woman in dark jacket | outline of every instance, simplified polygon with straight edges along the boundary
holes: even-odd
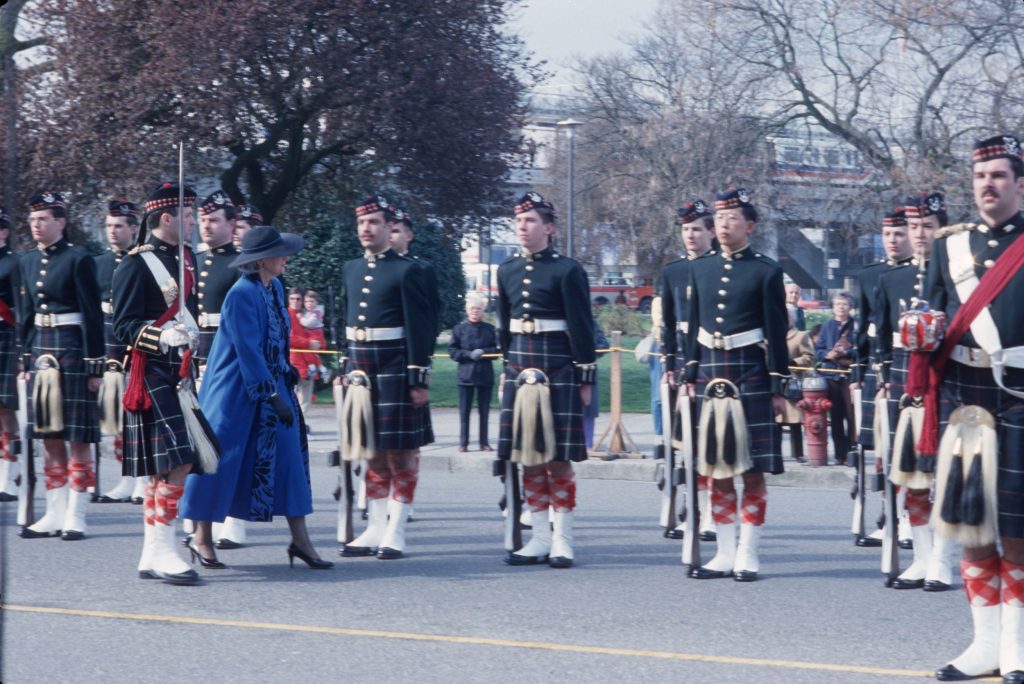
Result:
[[[479,414],[479,443],[481,451],[492,451],[488,441],[488,414],[493,392],[494,372],[491,358],[483,358],[484,354],[497,353],[498,347],[495,326],[483,321],[483,303],[478,298],[470,298],[466,303],[467,320],[455,326],[448,349],[450,357],[458,363],[457,379],[460,421],[460,452],[467,452],[469,437],[469,420],[474,394],[476,395]]]

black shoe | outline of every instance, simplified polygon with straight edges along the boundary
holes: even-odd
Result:
[[[738,582],[753,582],[758,580],[758,573],[754,571],[745,570],[741,570],[734,573],[733,579]]]
[[[571,568],[573,564],[573,559],[561,556],[549,558],[548,563],[550,567],[558,569],[564,569]]]
[[[867,548],[882,547],[882,540],[867,536],[859,537],[855,540],[855,546],[862,548]]]
[[[59,530],[52,532],[40,532],[32,530],[27,526],[25,526],[19,531],[19,535],[21,538],[30,539],[56,537],[60,537],[63,531]]]
[[[691,570],[689,574],[690,577],[696,579],[717,579],[730,577],[733,575],[732,571],[718,571],[709,569],[703,566]]]
[[[535,565],[545,563],[549,560],[547,555],[539,557],[535,556],[526,556],[518,555],[514,553],[510,553],[504,560],[505,564],[515,566],[520,566]]]
[[[909,550],[913,550],[913,544],[912,539],[904,539],[898,541],[898,546],[900,549]]]
[[[144,501],[144,497],[132,497],[130,500],[133,505],[143,505]]]
[[[244,545],[226,538],[216,540],[214,545],[216,549],[225,550],[233,550],[243,548]]]
[[[904,579],[897,577],[892,584],[892,588],[899,589],[918,589],[924,587],[924,580],[914,580]]]
[[[387,547],[380,547],[377,551],[376,558],[383,560],[391,560],[403,558],[403,551]]]
[[[374,547],[370,547],[352,546],[345,544],[339,552],[342,557],[364,557],[376,555],[377,549]]]
[[[1024,684],[1024,671],[1020,670],[1015,670],[1008,673],[1003,674],[1002,678],[1003,684]]]
[[[143,570],[138,572],[139,579],[149,580],[154,579],[160,579],[153,570]]]
[[[157,578],[162,580],[166,583],[177,585],[194,585],[199,583],[200,579],[198,573],[194,570],[190,570],[180,573],[173,574],[156,571],[151,571]]]
[[[948,591],[951,587],[951,585],[945,583],[937,580],[926,580],[923,586],[923,590],[927,592],[941,592]]]
[[[18,496],[10,494],[6,492],[0,492],[0,502],[9,502],[18,501]]]
[[[703,542],[712,542],[717,541],[717,536],[716,532],[709,531],[705,531],[700,533],[699,540]]]
[[[996,675],[999,672],[996,670],[972,676],[964,673],[950,664],[936,671],[935,675],[937,680],[944,681],[963,681],[975,679],[983,677]]]
[[[684,531],[677,529],[673,529],[669,530],[665,530],[663,533],[663,536],[668,539],[675,540],[680,540],[684,538]]]
[[[193,540],[189,536],[186,546],[189,551],[193,565],[198,560],[201,567],[208,569],[227,569],[226,565],[218,560],[215,556],[211,558],[204,557],[197,547],[193,544]]]
[[[104,504],[117,503],[128,503],[132,501],[131,497],[118,498],[109,496],[105,494],[102,494],[93,498],[91,502]]]
[[[61,535],[61,539],[65,541],[75,541],[85,539],[86,535],[82,531],[74,530],[64,530]]]
[[[485,452],[492,452],[493,448],[488,444],[483,444],[481,445],[480,446],[480,451]]]
[[[287,549],[290,567],[294,568],[294,558],[297,557],[308,565],[312,569],[327,569],[333,567],[334,563],[319,558],[315,558],[300,549],[292,542]]]

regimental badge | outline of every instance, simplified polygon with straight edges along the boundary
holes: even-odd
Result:
[[[220,192],[214,194],[211,198],[212,202],[217,205],[224,205],[226,201],[226,197]]]
[[[706,206],[704,202],[700,200],[693,203],[693,208],[695,212],[700,213],[704,213],[706,210]]]
[[[943,203],[941,198],[937,196],[932,196],[928,201],[929,210],[933,213],[935,213],[943,209]]]
[[[43,193],[42,198],[43,202],[49,204],[55,201],[54,195],[50,193]]]
[[[119,207],[119,212],[126,215],[131,213],[131,209],[130,205],[126,204],[121,204]]]
[[[239,212],[241,217],[247,219],[252,217],[252,209],[248,206],[244,206]]]
[[[534,192],[527,193],[527,197],[531,202],[538,203],[543,202],[542,197],[538,193]]]
[[[748,192],[744,189],[740,189],[737,194],[739,201],[743,203],[749,203],[749,196]]]
[[[401,221],[405,220],[405,213],[404,211],[400,209],[396,209],[394,212],[394,217],[395,217],[397,221]]]
[[[1015,138],[1011,136],[1004,136],[1003,139],[1004,146],[1008,154],[1015,155],[1019,155],[1020,153],[1019,141]]]
[[[378,201],[378,205],[381,209],[385,209],[389,208],[389,204],[385,198],[379,196]]]

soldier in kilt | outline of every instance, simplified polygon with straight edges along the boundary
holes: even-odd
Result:
[[[911,249],[903,207],[884,215],[882,223],[882,241],[886,257],[864,267],[858,275],[859,294],[855,361],[851,369],[851,390],[861,389],[861,417],[856,439],[866,452],[876,450],[874,431],[875,408],[879,390],[878,377],[881,367],[878,358],[879,307],[876,303],[881,276],[888,270],[911,259]],[[858,547],[879,547],[883,544],[881,528],[869,535],[855,540]],[[882,463],[876,459],[876,473],[882,474]],[[875,483],[875,492],[880,490],[877,477],[870,480]]]
[[[686,204],[677,211],[682,239],[686,252],[685,256],[669,263],[662,271],[662,338],[663,342],[662,365],[664,369],[664,382],[668,382],[670,389],[670,401],[675,405],[675,393],[679,384],[679,377],[685,368],[687,336],[689,313],[689,290],[691,263],[711,251],[714,234],[713,212],[703,200],[698,199]],[[699,505],[697,510],[705,512],[700,518],[700,533],[703,540],[713,541],[715,537],[714,524],[710,511],[709,500],[711,482],[709,477],[700,476],[698,480]],[[669,534],[671,538],[680,539],[688,522],[684,522]],[[667,430],[674,430],[672,425],[662,427]]]
[[[121,399],[125,382],[124,364],[128,348],[115,337],[113,329],[113,307],[112,290],[113,274],[135,242],[140,213],[136,205],[123,199],[109,201],[105,225],[109,248],[95,259],[104,320],[104,335],[107,360],[100,400],[101,416],[100,425],[102,434],[113,435],[114,456],[119,464],[123,461],[122,418]],[[146,479],[121,475],[117,485],[96,499],[97,503],[113,503],[130,502],[141,505],[144,499]]]
[[[37,247],[21,259],[22,294],[19,326],[24,348],[24,367],[29,373],[29,420],[33,426],[33,437],[44,441],[47,509],[43,518],[20,531],[23,538],[40,538],[60,535],[65,540],[81,540],[86,534],[85,510],[95,478],[91,445],[100,442],[98,406],[96,400],[104,369],[103,321],[94,261],[83,247],[72,245],[63,234],[67,220],[66,204],[60,194],[46,191],[30,198],[30,230]]]
[[[935,459],[917,458],[916,445],[920,430],[914,429],[915,417],[923,414],[922,397],[911,397],[905,392],[910,357],[900,335],[899,321],[901,312],[915,303],[923,294],[925,271],[936,233],[948,223],[944,199],[939,192],[906,201],[904,208],[911,246],[915,256],[899,261],[885,272],[879,280],[876,302],[878,306],[878,356],[881,363],[881,378],[888,401],[890,467],[887,475],[894,484],[902,488],[905,499],[904,506],[913,541],[913,562],[892,584],[897,589],[923,588],[927,591],[945,591],[951,586],[952,578],[950,554],[956,551],[955,545],[941,535],[934,538],[928,522],[932,511],[931,488],[934,477]],[[949,414],[948,404],[944,404],[944,413]],[[901,417],[906,424],[900,428]]]
[[[587,460],[583,431],[583,407],[590,403],[596,374],[593,321],[587,277],[579,262],[561,255],[550,245],[556,234],[554,206],[535,192],[527,192],[514,207],[515,229],[521,250],[501,264],[498,271],[498,333],[505,366],[501,410],[498,459],[519,461],[523,466],[523,488],[527,506],[532,514],[532,539],[505,560],[510,565],[526,565],[547,562],[553,568],[567,568],[573,566],[573,520],[577,490],[571,462]]]
[[[346,417],[356,435],[352,442],[368,447],[372,433],[372,449],[342,449],[347,460],[367,459],[366,486],[368,524],[365,532],[340,550],[343,557],[372,556],[385,560],[402,558],[405,546],[405,527],[414,499],[419,470],[418,455],[420,447],[432,441],[428,416],[430,359],[435,339],[430,291],[424,268],[414,260],[398,255],[390,245],[391,230],[395,221],[394,206],[382,197],[369,195],[356,208],[358,238],[365,251],[364,256],[346,262],[343,268],[346,346],[342,361],[346,375],[335,380],[347,383],[346,406],[359,395],[370,404],[361,417]]]
[[[927,274],[927,297],[932,309],[945,312],[949,320],[942,346],[932,360],[931,375],[944,377],[942,388],[959,408],[950,418],[938,450],[935,503],[931,520],[938,534],[954,535],[964,546],[961,572],[973,622],[974,641],[963,653],[935,674],[940,681],[957,680],[1001,673],[1004,682],[1024,682],[1024,476],[1024,327],[1021,323],[1024,282],[1020,241],[1024,230],[1024,216],[1021,212],[1024,192],[1024,152],[1016,135],[1001,135],[976,142],[972,154],[972,192],[980,216],[978,221],[950,226],[937,233]],[[972,319],[958,318],[972,303],[991,301]],[[927,431],[936,421],[926,419],[924,448],[934,446],[935,434]],[[936,407],[938,388],[929,383],[926,407]],[[981,445],[974,449],[972,431],[982,433]],[[912,362],[910,380],[917,381],[917,366]],[[962,323],[971,322],[969,330],[960,335]],[[997,353],[1003,364],[993,364],[992,353]],[[1007,278],[994,283],[987,275]]]
[[[240,253],[233,241],[237,228],[237,209],[224,190],[217,190],[198,204],[200,244],[197,249],[198,269],[197,293],[198,305],[199,344],[195,356],[198,367],[200,383],[205,372],[207,359],[220,324],[220,311],[227,293],[238,279],[240,272],[230,264]],[[234,549],[242,547],[246,542],[246,528],[244,520],[228,516],[223,523],[217,522],[213,524],[212,535],[217,549]]]
[[[712,477],[711,508],[716,524],[718,551],[709,563],[690,572],[692,577],[704,579],[733,576],[737,581],[756,581],[759,571],[758,546],[765,517],[767,497],[764,473],[783,473],[780,427],[774,416],[784,411],[783,386],[789,377],[786,335],[788,324],[782,269],[778,263],[754,250],[749,244],[758,216],[746,190],[732,188],[716,196],[715,232],[721,248],[692,263],[690,278],[691,289],[685,379],[692,396],[697,396],[700,414],[699,471]],[[745,488],[739,503],[732,476],[741,474]],[[739,545],[736,541],[737,512],[740,516]]]
[[[179,206],[179,186],[175,183],[163,183],[148,196],[136,246],[115,271],[113,285],[115,334],[120,341],[130,347],[129,379],[124,398],[124,475],[148,477],[144,505],[144,544],[138,568],[140,579],[161,579],[172,584],[194,584],[199,575],[178,555],[174,542],[174,525],[186,476],[198,466],[199,458],[188,432],[177,390],[183,355],[198,339],[198,330],[184,323],[174,323],[178,312],[179,264],[179,211],[183,213],[184,237],[187,242],[195,225],[192,208],[197,196],[190,188],[184,188],[184,206]],[[196,311],[194,254],[185,247],[186,321],[193,321]]]
[[[18,457],[21,447],[16,412],[19,408],[17,392],[17,371],[18,353],[15,329],[16,298],[21,286],[19,259],[9,246],[11,231],[11,218],[4,208],[0,206],[0,502],[17,500],[15,481],[18,475]]]

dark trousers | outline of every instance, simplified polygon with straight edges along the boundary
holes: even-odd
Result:
[[[828,397],[832,404],[830,411],[831,434],[836,461],[840,463],[845,463],[850,449],[850,441],[854,434],[854,413],[847,378],[836,380],[828,379]]]
[[[468,446],[469,436],[469,420],[474,395],[476,393],[479,416],[479,445],[488,445],[488,414],[493,392],[493,385],[458,385],[460,428],[460,446]]]

